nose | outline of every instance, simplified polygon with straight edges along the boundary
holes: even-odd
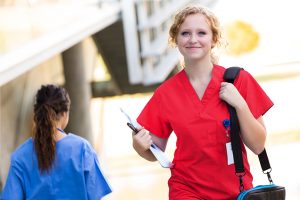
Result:
[[[198,42],[197,41],[197,35],[193,33],[190,35],[190,40],[188,40],[192,43]]]

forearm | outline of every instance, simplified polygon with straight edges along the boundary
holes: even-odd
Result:
[[[257,119],[253,116],[246,102],[244,102],[234,108],[236,109],[236,110],[240,126],[241,134],[243,141],[249,149],[255,153],[256,154],[258,154],[262,152],[264,148],[266,139],[266,131],[261,117]]]

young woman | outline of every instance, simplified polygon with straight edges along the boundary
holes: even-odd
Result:
[[[98,200],[111,192],[111,189],[102,173],[97,157],[96,153],[88,141],[71,133],[67,134],[63,131],[68,124],[70,104],[69,96],[64,88],[53,85],[44,85],[38,90],[34,107],[34,123],[33,136],[22,144],[11,156],[11,163],[9,172],[5,186],[3,190],[1,199],[6,200],[41,199],[46,200],[63,199]]]
[[[171,176],[168,183],[169,187],[169,200],[194,200],[198,199],[215,200],[223,200],[236,199],[239,192],[239,181],[235,173],[234,163],[228,161],[226,146],[230,141],[227,128],[223,126],[223,121],[230,118],[226,102],[236,109],[240,125],[242,139],[245,145],[256,154],[263,151],[266,138],[266,132],[262,116],[266,112],[274,105],[252,76],[247,71],[242,70],[236,80],[234,85],[223,81],[223,76],[225,68],[216,64],[215,59],[212,54],[212,49],[220,44],[221,34],[218,20],[212,12],[202,7],[187,7],[177,14],[169,32],[171,42],[175,43],[184,58],[184,69],[174,76],[163,83],[155,92],[140,114],[137,120],[145,129],[140,130],[133,138],[133,146],[140,156],[150,161],[157,160],[149,150],[150,143],[154,143],[164,151],[169,137],[173,131],[177,136],[176,149],[173,162],[174,166],[171,170]],[[244,188],[248,189],[252,187],[252,179],[246,154],[245,147],[243,146],[243,157],[245,165]]]

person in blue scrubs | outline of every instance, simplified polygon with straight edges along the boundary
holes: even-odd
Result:
[[[10,167],[6,183],[2,192],[1,200],[22,200],[24,199],[37,200],[41,199],[46,200],[66,199],[79,200],[98,200],[112,192],[111,188],[101,170],[97,156],[95,151],[88,141],[72,133],[67,134],[62,130],[67,126],[69,118],[70,100],[68,93],[64,88],[53,85],[44,85],[37,91],[34,109],[34,125],[32,137],[19,146],[12,154]]]

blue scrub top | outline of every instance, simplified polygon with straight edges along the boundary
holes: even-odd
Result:
[[[95,152],[88,141],[71,133],[56,143],[56,159],[49,173],[40,174],[36,155],[32,138],[29,139],[20,146],[11,156],[11,164],[5,186],[2,192],[2,199],[5,200],[41,199],[46,200],[78,200],[98,200],[112,191],[105,177],[102,172]]]

